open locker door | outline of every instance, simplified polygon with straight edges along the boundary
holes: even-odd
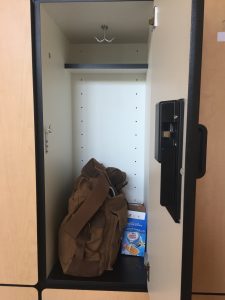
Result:
[[[192,269],[193,251],[193,236],[195,189],[195,184],[197,175],[198,143],[198,114],[200,83],[203,7],[204,1],[186,0],[155,0],[154,28],[151,36],[150,55],[150,72],[147,84],[150,91],[151,98],[150,138],[153,142],[150,147],[150,187],[148,237],[148,247],[147,251],[150,268],[150,273],[148,285],[151,300],[191,300]],[[182,140],[179,146],[179,139]]]

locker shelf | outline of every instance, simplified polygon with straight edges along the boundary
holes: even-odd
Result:
[[[72,64],[66,63],[64,66],[66,70],[68,70],[74,73],[101,73],[99,72],[106,73],[104,72],[111,73],[146,73],[148,68],[148,64]]]
[[[147,281],[146,270],[144,266],[144,259],[141,257],[135,257],[129,256],[119,255],[113,271],[105,271],[102,276],[98,277],[92,278],[75,277],[63,274],[60,264],[57,262],[49,276],[47,280],[47,287],[52,288],[56,287],[59,288],[73,288],[80,289],[101,290],[136,291],[147,292]]]

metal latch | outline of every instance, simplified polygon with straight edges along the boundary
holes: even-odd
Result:
[[[150,20],[149,18],[149,25],[152,26],[153,31],[157,26],[158,28],[159,22],[159,7],[155,6],[153,8],[153,16]]]

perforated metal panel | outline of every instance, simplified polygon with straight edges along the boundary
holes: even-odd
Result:
[[[144,203],[144,160],[145,138],[145,74],[76,74],[72,76],[72,95],[73,117],[73,137],[75,176],[79,175],[81,168],[90,158],[94,157],[106,166],[112,166],[117,167],[126,172],[128,177],[128,184],[124,189],[129,202]]]

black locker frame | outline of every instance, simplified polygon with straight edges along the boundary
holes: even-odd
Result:
[[[188,94],[188,112],[187,127],[186,150],[185,190],[184,205],[183,234],[182,269],[181,292],[181,300],[191,300],[192,286],[193,255],[194,233],[195,201],[196,175],[191,166],[198,165],[198,150],[196,145],[198,144],[198,123],[200,95],[201,69],[202,46],[204,11],[204,0],[192,0],[191,40],[190,53],[189,85]],[[115,0],[86,0],[82,1],[78,0],[31,0],[31,6],[32,45],[33,59],[33,80],[34,88],[35,130],[36,164],[37,194],[38,254],[38,283],[35,287],[39,290],[39,297],[41,300],[41,291],[45,288],[57,288],[70,289],[75,287],[69,285],[62,281],[61,283],[48,283],[45,276],[46,257],[45,256],[45,215],[44,211],[45,207],[44,196],[44,160],[43,151],[44,147],[43,142],[43,122],[41,72],[40,39],[40,13],[39,9],[41,3],[76,2],[110,2]],[[88,282],[80,289],[90,289]],[[111,286],[111,290],[119,289],[115,286]],[[118,290],[128,290],[125,286]],[[124,1],[136,1],[134,0],[121,0]]]

